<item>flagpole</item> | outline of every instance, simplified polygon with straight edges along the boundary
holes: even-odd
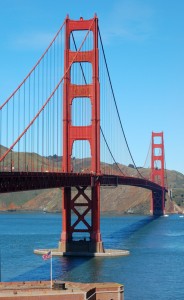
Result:
[[[52,290],[52,252],[51,250],[51,254],[50,267],[50,275],[51,283],[50,281],[51,287]]]

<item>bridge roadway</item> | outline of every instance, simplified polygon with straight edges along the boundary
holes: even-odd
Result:
[[[0,172],[0,193],[15,192],[21,191],[42,189],[53,188],[65,187],[86,186],[93,186],[97,183],[100,183],[101,186],[113,186],[124,185],[135,186],[151,190],[156,192],[163,191],[163,188],[159,185],[144,178],[129,177],[116,175],[103,175],[105,174],[98,175],[82,173],[72,173],[40,172]]]

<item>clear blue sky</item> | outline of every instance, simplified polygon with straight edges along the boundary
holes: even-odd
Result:
[[[184,173],[184,118],[184,21],[184,0],[178,0],[90,0],[51,0],[7,0],[1,2],[0,25],[0,39],[1,43],[0,58],[0,104],[4,101],[23,79],[40,56],[63,22],[67,14],[73,19],[77,19],[81,16],[87,19],[93,17],[97,13],[112,81],[124,128],[133,157],[138,166],[143,165],[148,151],[152,131],[164,131],[166,163],[168,169],[175,170]]]

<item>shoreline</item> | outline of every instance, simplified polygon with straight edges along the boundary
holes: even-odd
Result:
[[[41,214],[45,215],[50,214],[57,215],[61,214],[62,216],[62,211],[54,211],[36,210],[30,210],[12,209],[8,209],[6,210],[0,210],[0,215],[3,214]],[[106,217],[113,217],[130,216],[134,217],[135,216],[154,217],[154,216],[150,214],[140,213],[136,213],[118,212],[112,211],[114,212],[100,212],[101,216]],[[181,212],[175,211],[177,212],[165,212],[165,215],[183,215],[183,213]]]
[[[7,214],[5,213],[13,214],[17,214],[15,213],[22,214],[32,214],[36,213],[45,214],[62,214],[62,211],[53,211],[35,210],[22,210],[16,209],[14,210],[0,210],[0,214]],[[142,214],[135,213],[117,212],[100,212],[102,216],[110,217],[125,216],[150,216],[152,215],[142,213]]]

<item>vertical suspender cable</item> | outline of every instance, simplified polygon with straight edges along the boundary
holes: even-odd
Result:
[[[18,136],[20,133],[20,88],[18,91]],[[19,156],[20,148],[20,141],[18,141],[18,171],[20,171],[20,160]]]
[[[58,173],[58,158],[59,154],[58,149],[58,140],[59,136],[58,127],[58,113],[59,113],[58,111],[59,107],[58,109],[59,93],[59,88],[57,93],[56,110],[56,118],[55,122],[56,126],[56,170]],[[59,40],[57,44],[57,63],[58,61],[57,66],[57,80],[58,80],[60,72],[59,71],[60,66],[59,57],[60,57],[59,52],[60,39],[61,35],[59,35]]]
[[[25,102],[25,97],[26,99],[25,93],[25,89],[26,87],[24,82],[23,89],[23,119],[24,129],[26,126],[26,124],[25,117],[26,112],[25,105],[26,107]],[[24,152],[24,159],[23,166],[22,166],[24,171],[26,171],[26,134],[25,132],[25,137],[23,151],[21,152]]]
[[[48,125],[48,106],[45,110],[45,126],[44,135],[44,139],[45,145],[44,143],[45,153],[45,157],[46,169],[48,168],[47,164],[48,160],[47,155],[48,157],[48,129],[47,131]],[[49,93],[49,88],[50,90],[49,84],[50,80],[49,75],[49,64],[50,66],[49,61],[50,53],[51,49],[50,49],[47,56],[46,63],[45,72],[46,78],[45,76],[46,80],[46,86],[45,84],[46,93],[46,97],[48,97]]]
[[[57,95],[54,94],[53,96],[53,100],[52,115],[52,158],[53,156],[52,163],[52,172],[54,172],[54,156],[55,152],[54,154],[55,137],[54,123],[54,119],[55,105],[55,100],[57,96]],[[54,48],[54,62],[53,60],[54,66],[54,86],[55,88],[56,80],[56,48],[55,41],[53,46]],[[58,91],[57,92],[58,94]]]
[[[29,124],[31,119],[30,117],[30,113],[31,107],[30,105],[31,101],[30,103],[31,93],[31,86],[30,88],[31,82],[31,77],[29,77],[28,86],[28,110],[29,110],[28,113],[28,122]],[[29,150],[28,163],[28,171],[32,171],[31,168],[30,160],[31,148],[30,133],[29,131],[28,138],[28,150],[29,148],[28,152]]]
[[[42,173],[44,170],[44,113],[43,111],[42,118],[42,127],[40,131],[41,136],[40,139],[42,142],[41,148],[42,150]],[[42,72],[41,77],[42,75],[41,79],[42,77],[42,89],[41,96],[42,94],[42,99],[44,99],[44,74],[45,70],[44,65],[44,60],[43,58],[42,65]]]
[[[39,116],[37,119],[37,134],[36,132],[37,138],[37,172],[40,171],[39,168]],[[40,69],[38,65],[38,79],[37,88],[38,88],[37,95],[38,97],[37,102],[38,108],[39,110],[40,96],[40,88],[39,83],[40,73]]]
[[[31,138],[31,148],[32,146],[31,155],[31,165],[32,171],[35,171],[35,167],[34,162],[36,158],[36,157],[33,153],[37,152],[35,151],[35,145],[35,123],[32,127]],[[36,100],[35,102],[36,94],[36,81],[35,83],[36,70],[34,70],[33,85],[33,112],[35,116],[35,112]]]
[[[12,106],[12,131],[13,141],[14,139],[14,129],[15,131],[14,126],[14,95],[12,101],[13,101],[12,104],[13,108]],[[14,169],[14,159],[13,150],[11,153],[12,170],[13,172]]]

